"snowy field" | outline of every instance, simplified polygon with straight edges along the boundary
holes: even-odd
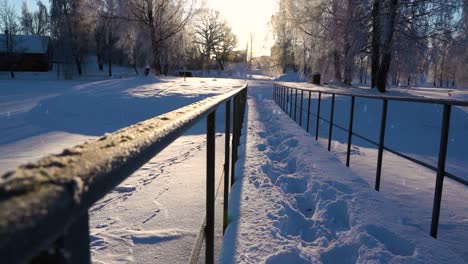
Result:
[[[459,256],[449,249],[452,245],[433,239],[410,220],[401,215],[399,207],[383,195],[374,191],[365,180],[345,167],[335,155],[327,153],[325,149],[303,130],[293,123],[271,99],[271,85],[256,87],[250,83],[250,95],[247,121],[247,125],[244,129],[243,145],[238,163],[240,180],[236,181],[231,194],[230,223],[227,230],[221,257],[221,263],[423,263],[465,263]],[[465,244],[466,240],[457,243]]]
[[[245,81],[226,79],[202,78],[176,78],[133,77],[127,78],[96,81],[83,80],[77,81],[57,81],[45,80],[31,81],[26,78],[17,80],[0,80],[0,174],[23,163],[36,160],[40,157],[89,140],[93,140],[102,135],[200,100],[241,87]],[[180,263],[188,260],[204,215],[205,179],[205,121],[201,122],[172,144],[90,209],[91,252],[94,263]],[[217,165],[216,175],[219,180],[224,156],[224,134],[218,134],[217,141]],[[224,131],[224,107],[220,107],[217,117],[217,132]],[[222,208],[222,199],[218,199],[217,206]],[[218,227],[217,234],[222,234]]]
[[[136,77],[96,81],[16,80],[0,80],[0,149],[0,174],[23,163],[37,159],[43,155],[58,152],[65,148],[100,136],[158,115],[178,108],[213,95],[223,93],[242,84],[240,80],[204,78],[188,78],[184,83],[183,79],[169,77],[158,80],[153,77]]]

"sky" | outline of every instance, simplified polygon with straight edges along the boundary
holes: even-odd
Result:
[[[273,44],[271,33],[269,33],[269,28],[268,23],[271,17],[275,12],[277,8],[277,0],[206,0],[208,7],[220,11],[221,15],[227,20],[233,31],[238,36],[238,49],[245,49],[248,41],[250,47],[250,36],[252,33],[253,39],[253,55],[255,56],[270,55],[270,48]],[[23,0],[10,0],[10,3],[13,3],[17,9],[19,15],[21,12],[21,7]],[[30,10],[35,10],[37,0],[26,0],[27,3]],[[48,4],[49,0],[43,0],[43,4]]]
[[[271,33],[269,33],[269,28],[268,23],[275,12],[277,8],[277,0],[207,0],[207,7],[220,11],[221,15],[227,20],[233,31],[238,37],[239,43],[237,48],[245,49],[248,41],[250,44],[250,33],[253,37],[254,56],[270,55],[270,48],[273,44]]]

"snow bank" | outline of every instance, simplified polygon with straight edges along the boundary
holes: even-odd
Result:
[[[278,76],[274,79],[275,81],[292,82],[304,82],[308,81],[307,78],[307,77],[300,73],[296,72],[289,72]]]
[[[399,214],[399,209],[380,194],[373,191],[363,179],[355,175],[334,156],[327,152],[306,133],[295,124],[270,100],[263,99],[271,94],[271,88],[250,86],[250,94],[247,120],[238,163],[237,178],[232,190],[230,200],[230,223],[227,229],[220,258],[220,263],[369,263],[463,263],[463,261],[441,242],[433,239],[423,231],[406,222]]]

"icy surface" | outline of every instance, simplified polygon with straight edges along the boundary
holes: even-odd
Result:
[[[290,120],[270,99],[271,87],[255,87],[251,83],[247,121],[242,142],[237,178],[230,195],[230,224],[227,230],[220,259],[221,263],[386,263],[464,263],[460,257],[451,251],[445,243],[431,238],[426,232],[415,226],[401,215],[398,207],[383,195],[374,191],[365,180],[346,168],[335,155],[329,154],[309,135]]]

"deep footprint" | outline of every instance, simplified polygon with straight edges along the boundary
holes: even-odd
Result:
[[[266,150],[266,145],[264,144],[258,144],[257,147],[258,151],[261,151],[262,152]]]
[[[297,252],[282,252],[278,254],[271,256],[267,259],[265,263],[268,264],[281,264],[285,263],[304,264],[310,263],[311,262],[300,256],[301,255]]]

